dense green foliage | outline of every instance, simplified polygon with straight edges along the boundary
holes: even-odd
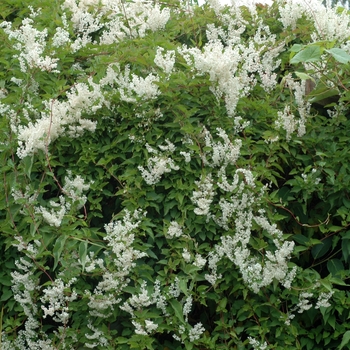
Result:
[[[349,148],[350,49],[344,28],[350,31],[350,16],[342,9],[327,9],[332,27],[326,31],[315,11],[302,13],[295,23],[284,28],[280,19],[283,1],[267,6],[233,8],[197,7],[175,1],[163,1],[158,9],[170,11],[164,28],[154,26],[153,17],[131,18],[130,2],[119,3],[120,12],[112,16],[117,7],[104,8],[104,1],[86,1],[74,11],[63,1],[31,1],[31,9],[21,0],[4,0],[0,5],[1,26],[0,31],[0,150],[0,250],[1,349],[188,349],[347,349],[350,338],[349,262],[350,258],[350,156]],[[167,68],[155,63],[159,46],[173,58],[174,67]],[[123,24],[119,37],[108,41],[105,34],[112,19]],[[14,32],[26,26],[32,28],[29,46]],[[56,46],[55,35],[59,26],[70,34],[66,42]],[[225,80],[220,69],[227,69],[227,77],[234,71],[234,80]],[[282,272],[268,281],[268,269]],[[57,65],[47,69],[49,58],[57,59]],[[138,83],[153,89],[137,91]],[[42,46],[35,44],[45,29]],[[34,53],[42,48],[43,63]],[[265,73],[275,84],[264,83]],[[85,15],[75,22],[74,18],[83,10]],[[308,95],[299,97],[306,84]],[[260,281],[253,269],[261,268]],[[199,68],[201,57],[206,63]]]

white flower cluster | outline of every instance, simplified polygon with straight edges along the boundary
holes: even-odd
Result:
[[[185,321],[188,322],[188,316],[191,311],[192,307],[193,299],[191,295],[189,295],[186,299],[184,304],[183,307],[183,314],[185,318]]]
[[[198,322],[200,323],[195,324],[191,330],[190,328],[189,334],[189,338],[190,342],[192,342],[201,338],[199,337],[205,332],[205,328],[203,327],[202,323]]]
[[[175,277],[174,282],[173,282],[170,284],[168,294],[173,297],[175,298],[179,297],[179,296],[181,292],[179,285],[180,281],[178,277]]]
[[[132,323],[135,327],[135,333],[141,335],[148,335],[155,331],[158,327],[158,324],[157,324],[150,320],[146,319],[144,322],[144,326],[134,320],[132,320]]]
[[[208,130],[204,129],[205,139],[205,147],[211,148],[211,152],[207,151],[203,153],[202,158],[204,164],[213,167],[225,167],[230,164],[234,165],[240,154],[240,149],[243,142],[239,139],[235,140],[235,143],[233,144],[224,130],[220,128],[217,128],[217,134],[224,142],[219,141],[215,142],[212,141],[212,138]],[[206,158],[211,157],[211,162]]]
[[[35,207],[35,213],[41,214],[45,221],[51,226],[60,227],[65,214],[71,209],[72,203],[67,201],[66,197],[70,199],[71,201],[76,202],[75,207],[76,209],[80,209],[86,203],[87,197],[81,192],[88,190],[91,184],[85,184],[83,178],[79,175],[72,179],[71,177],[72,175],[70,171],[68,171],[68,176],[65,177],[65,184],[62,189],[65,196],[59,196],[59,203],[52,200],[49,201],[50,209],[48,209],[42,206]]]
[[[75,51],[91,42],[91,38],[86,33],[90,34],[102,28],[103,32],[100,40],[100,44],[112,44],[120,41],[128,37],[134,38],[144,36],[148,30],[155,31],[163,29],[170,17],[170,12],[168,8],[161,9],[159,4],[148,1],[119,2],[108,0],[95,1],[77,0],[66,0],[61,8],[68,9],[73,13],[71,20],[79,37],[72,45]],[[101,20],[102,16],[104,18],[103,25]]]
[[[297,127],[297,122],[294,115],[291,111],[289,105],[286,105],[283,112],[279,111],[277,112],[278,116],[278,118],[275,123],[277,128],[281,128],[285,130],[286,132],[286,140],[288,141],[290,140],[292,135],[296,129]]]
[[[336,6],[324,6],[319,2],[318,5],[313,11],[308,11],[308,17],[313,20],[316,31],[313,33],[311,35],[312,40],[316,42],[322,40],[334,41],[347,42],[350,35],[350,19],[348,15],[346,10],[341,13],[338,12]]]
[[[171,239],[173,238],[177,238],[182,236],[183,234],[182,228],[180,224],[175,221],[172,221],[169,226],[167,232],[166,237]]]
[[[279,66],[281,61],[276,59],[279,54],[282,50],[283,46],[277,47],[272,50],[270,48],[275,46],[276,37],[270,33],[269,27],[260,22],[254,37],[252,37],[246,45],[241,44],[239,36],[246,28],[240,19],[238,10],[238,19],[233,19],[230,15],[229,17],[221,16],[224,22],[226,21],[229,29],[226,32],[211,25],[208,29],[210,40],[204,47],[202,51],[197,48],[188,48],[184,46],[178,50],[184,58],[189,66],[194,67],[197,71],[197,75],[209,74],[209,78],[212,83],[211,90],[218,100],[224,95],[228,116],[234,116],[237,104],[240,98],[246,96],[256,83],[255,73],[259,74],[263,88],[268,92],[272,90],[277,82],[277,76],[273,71]]]
[[[259,215],[253,214],[259,207],[259,194],[254,193],[255,180],[252,172],[246,169],[237,169],[233,174],[232,184],[227,180],[226,171],[227,164],[234,164],[240,151],[231,152],[221,151],[222,147],[228,147],[229,141],[224,134],[219,135],[225,139],[225,145],[220,144],[220,151],[211,153],[211,159],[207,160],[207,164],[213,164],[220,168],[217,174],[219,178],[217,185],[223,190],[226,195],[220,198],[216,212],[210,210],[213,199],[215,195],[213,174],[209,174],[195,183],[199,189],[194,191],[191,200],[196,206],[194,212],[198,215],[207,215],[207,220],[213,219],[215,223],[226,230],[228,234],[221,237],[221,242],[215,245],[214,249],[209,254],[207,259],[209,272],[205,276],[206,280],[213,285],[221,276],[217,271],[218,262],[225,257],[232,261],[239,269],[246,284],[257,294],[262,287],[269,285],[275,280],[279,281],[282,285],[289,289],[296,273],[296,268],[289,269],[288,262],[294,247],[294,242],[284,241],[282,233],[275,224],[270,224],[263,209],[258,210]],[[249,246],[253,226],[257,226],[272,238],[275,247],[273,251],[266,251],[264,262],[250,251]],[[205,133],[206,145],[213,145],[210,140],[210,133]]]
[[[199,190],[193,192],[191,200],[196,206],[194,212],[198,215],[208,215],[210,210],[210,206],[213,200],[215,193],[213,189],[213,182],[211,174],[202,177],[201,181],[196,181],[195,183]]]
[[[321,307],[328,307],[332,305],[329,303],[329,299],[331,298],[334,293],[333,290],[332,292],[326,293],[320,293],[320,296],[319,294],[318,299],[315,306],[315,309],[319,309]]]
[[[18,141],[18,145],[17,153],[20,158],[23,158],[34,153],[39,150],[46,152],[49,144],[55,140],[61,135],[66,134],[73,138],[81,136],[85,130],[93,132],[96,127],[96,122],[83,118],[82,115],[86,113],[93,113],[102,107],[103,97],[100,84],[95,84],[90,77],[87,82],[90,84],[80,83],[75,84],[67,93],[67,101],[52,100],[44,102],[47,112],[43,112],[41,118],[32,123],[31,121],[27,126],[17,126]]]
[[[73,179],[71,178],[72,174],[70,170],[67,171],[67,175],[65,178],[65,184],[63,187],[63,193],[74,201],[78,201],[79,203],[78,207],[76,208],[80,209],[86,202],[87,198],[84,194],[83,196],[83,191],[87,191],[90,187],[90,182],[89,184],[85,184],[83,178],[79,175],[78,175]]]
[[[309,310],[312,306],[312,305],[309,300],[309,298],[313,297],[313,295],[312,293],[302,292],[299,296],[299,301],[296,307],[298,313],[302,313],[307,310]]]
[[[142,166],[138,166],[139,171],[140,171],[143,178],[148,185],[153,185],[159,182],[163,174],[171,172],[172,169],[176,171],[180,169],[169,156],[163,155],[157,150],[146,144],[146,147],[149,153],[155,154],[155,156],[151,157],[147,160],[147,170]],[[173,153],[176,149],[174,145],[168,140],[166,140],[166,145],[159,145],[160,150],[165,151],[163,152]]]
[[[296,129],[298,137],[302,137],[306,133],[305,124],[310,111],[311,105],[309,102],[304,99],[305,93],[305,80],[298,82],[293,79],[290,74],[285,77],[285,84],[291,91],[294,95],[294,99],[297,109],[299,116],[298,120],[292,112],[290,105],[286,105],[283,112],[279,111],[277,112],[278,118],[275,123],[277,128],[283,128],[286,132],[286,138],[288,142],[291,138],[291,137]]]
[[[119,91],[121,100],[128,102],[137,102],[136,96],[143,100],[155,99],[159,94],[158,86],[154,83],[159,81],[159,77],[151,73],[144,78],[138,76],[132,73],[130,78],[130,68],[126,65],[124,74],[120,73],[118,77],[116,78],[116,82],[119,86],[118,91]]]
[[[191,253],[185,248],[183,248],[182,256],[185,262],[189,263],[191,260]]]
[[[222,276],[221,274],[217,274],[217,265],[220,260],[222,257],[222,255],[217,253],[214,249],[213,251],[210,251],[208,255],[208,267],[210,271],[210,274],[205,274],[205,278],[210,284],[214,286],[215,285],[217,280],[221,278]]]
[[[33,18],[25,18],[22,22],[20,29],[12,30],[10,22],[3,21],[0,25],[0,28],[3,28],[5,32],[9,37],[9,39],[15,39],[17,43],[14,45],[14,49],[20,53],[14,57],[19,59],[21,71],[25,73],[28,69],[39,68],[40,70],[58,73],[57,64],[58,59],[53,58],[49,56],[44,56],[44,52],[46,48],[47,40],[46,41],[47,33],[47,29],[40,31],[36,29],[31,25],[35,22]],[[35,18],[35,15],[31,16]]]
[[[155,304],[158,309],[162,310],[163,315],[167,316],[168,314],[166,310],[167,303],[166,301],[166,297],[161,293],[160,282],[159,280],[156,280],[154,284],[154,288],[153,292],[150,296],[147,289],[147,282],[144,281],[141,285],[139,294],[135,294],[126,301],[120,307],[120,309],[125,311],[129,313],[135,319],[135,310],[139,311],[151,305]]]
[[[115,221],[105,225],[106,235],[105,239],[112,252],[111,256],[114,269],[112,272],[105,268],[103,270],[102,279],[95,288],[93,294],[87,291],[90,299],[89,303],[90,315],[105,318],[109,316],[108,309],[112,309],[114,305],[120,303],[121,299],[116,297],[121,291],[129,283],[128,276],[130,272],[136,265],[135,260],[139,259],[147,255],[133,248],[133,244],[135,236],[132,232],[138,228],[145,213],[139,210],[136,211],[132,214],[126,210],[124,216],[121,220]],[[91,266],[101,265],[99,261],[96,262],[92,261],[93,257],[89,257]]]
[[[307,184],[318,185],[320,183],[321,179],[317,177],[316,178],[317,169],[313,168],[310,173],[302,173],[301,176],[305,183]]]
[[[260,342],[256,339],[251,337],[248,337],[248,338],[250,345],[252,345],[254,350],[266,350],[267,348],[267,343],[265,342]]]
[[[64,12],[61,18],[63,23],[63,29],[62,27],[58,27],[56,28],[56,32],[53,37],[52,40],[52,46],[58,48],[70,42],[70,37],[68,29],[68,24],[67,20],[66,15]]]
[[[203,326],[200,322],[193,326],[194,327],[188,326],[190,327],[189,332],[185,327],[185,326],[181,324],[178,329],[178,334],[180,335],[174,334],[173,333],[173,338],[183,344],[184,343],[182,339],[189,337],[190,342],[194,342],[196,340],[200,339],[201,335],[205,332],[205,328]]]
[[[306,7],[294,1],[288,0],[290,1],[282,1],[284,2],[279,1],[279,8],[280,18],[277,19],[282,23],[283,27],[286,30],[289,26],[293,30],[297,29],[296,28],[297,22],[300,17],[301,19],[303,15],[306,11]]]
[[[71,279],[66,285],[59,277],[50,285],[43,290],[43,295],[39,300],[44,304],[49,303],[48,308],[43,305],[41,307],[44,312],[43,317],[52,316],[54,321],[59,322],[66,326],[69,320],[69,303],[77,299],[77,293],[74,291],[69,294],[64,290],[70,288],[72,284],[76,282],[76,278]]]
[[[26,258],[22,257],[15,262],[18,271],[11,272],[12,282],[12,289],[14,296],[14,300],[21,306],[26,317],[24,325],[24,329],[20,330],[16,339],[14,342],[6,341],[1,343],[1,345],[7,345],[9,350],[16,349],[21,349],[36,350],[41,349],[50,350],[54,350],[54,347],[52,343],[40,329],[40,324],[37,319],[38,306],[33,294],[37,289],[38,280],[35,274],[36,268],[33,264],[34,263]],[[24,246],[24,242],[19,238],[20,244],[25,250],[28,246]]]
[[[164,50],[164,48],[160,47],[158,47],[156,53],[155,59],[154,60],[155,64],[159,67],[164,71],[166,75],[170,75],[172,73],[175,62],[175,52],[174,50],[170,50],[165,53],[165,56],[162,55]]]
[[[93,332],[95,332],[92,335],[85,333],[85,337],[89,340],[95,340],[95,342],[93,343],[85,343],[85,346],[88,348],[104,347],[108,346],[108,341],[103,335],[104,333],[96,328],[90,323],[86,326]]]
[[[35,208],[35,212],[38,214],[41,214],[45,221],[51,226],[60,227],[65,214],[70,210],[71,206],[70,202],[66,202],[65,197],[61,195],[60,197],[59,195],[59,203],[58,203],[54,201],[53,200],[49,201],[50,209],[44,208],[46,207],[40,206]]]

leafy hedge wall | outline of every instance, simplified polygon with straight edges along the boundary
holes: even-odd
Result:
[[[350,336],[349,308],[350,214],[349,104],[350,16],[345,9],[277,1],[271,6],[256,5],[224,7],[214,0],[202,7],[174,0],[161,2],[93,0],[31,0],[31,7],[19,0],[3,0],[0,5],[0,67],[1,155],[0,211],[1,349],[22,349],[347,349]]]

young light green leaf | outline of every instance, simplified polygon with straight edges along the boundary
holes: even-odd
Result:
[[[86,262],[87,250],[87,241],[81,241],[79,245],[79,254],[80,262],[82,266],[82,271],[84,271]]]
[[[345,50],[338,48],[331,48],[333,49],[325,50],[325,51],[332,55],[336,61],[346,64],[346,63],[350,62],[350,56]]]
[[[297,72],[296,70],[295,74],[302,80],[307,80],[309,79],[313,81],[314,83],[315,81],[315,79],[308,74],[301,72]]]
[[[304,46],[304,45],[299,44],[295,44],[291,47],[290,51],[293,52],[300,52]]]
[[[22,161],[24,165],[24,171],[28,178],[30,178],[33,162],[33,156],[26,156],[26,157],[22,159]]]
[[[291,64],[296,64],[302,62],[316,62],[320,60],[321,54],[321,50],[319,46],[315,45],[307,47],[305,49],[297,53],[290,61]]]
[[[345,332],[343,336],[342,341],[339,347],[339,350],[343,349],[344,346],[349,345],[350,339],[350,332],[349,330]]]
[[[60,236],[59,236],[55,243],[53,250],[54,261],[54,265],[53,270],[55,270],[57,266],[62,252],[64,247],[67,236],[63,235],[62,235]]]

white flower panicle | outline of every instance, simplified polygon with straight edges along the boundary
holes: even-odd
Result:
[[[18,142],[19,146],[17,150],[17,155],[21,158],[31,155],[40,150],[46,152],[49,144],[54,141],[60,136],[66,134],[72,138],[81,136],[86,130],[91,132],[95,131],[96,126],[96,122],[81,117],[85,113],[93,113],[102,107],[103,97],[99,84],[95,84],[90,77],[87,84],[83,83],[76,83],[67,93],[67,101],[50,100],[43,103],[46,107],[46,112],[43,112],[41,118],[32,123],[31,121],[27,126],[18,126]]]
[[[94,333],[92,334],[85,333],[85,337],[89,340],[92,340],[96,342],[90,343],[85,343],[85,346],[88,348],[104,347],[108,346],[108,341],[104,336],[103,337],[104,333],[96,328],[90,323],[86,326]]]
[[[183,306],[183,314],[185,318],[185,321],[188,322],[188,316],[191,311],[192,307],[193,299],[191,295],[187,297]]]
[[[210,210],[210,206],[213,200],[215,192],[214,191],[214,187],[212,178],[211,174],[202,177],[201,181],[196,181],[195,183],[199,190],[193,192],[191,199],[196,206],[194,212],[198,215],[208,215]]]
[[[227,134],[223,129],[217,127],[217,134],[223,141],[213,142],[210,133],[206,129],[204,130],[205,136],[205,145],[213,150],[210,152],[208,151],[203,153],[202,157],[204,164],[208,165],[212,167],[225,167],[230,164],[231,165],[235,164],[240,154],[240,149],[243,142],[239,139],[235,140],[235,143],[232,143]],[[211,159],[211,162],[208,161],[208,155]]]
[[[174,282],[171,283],[169,287],[169,291],[168,292],[169,296],[176,298],[179,297],[179,296],[181,292],[179,285],[180,281],[178,277],[175,277]]]
[[[75,51],[85,46],[91,42],[91,38],[87,35],[95,32],[102,28],[102,32],[99,44],[113,44],[128,38],[144,37],[147,31],[151,31],[155,32],[164,28],[170,17],[170,10],[167,8],[162,8],[156,3],[145,1],[124,2],[125,3],[106,0],[89,2],[85,1],[66,0],[62,6],[63,9],[69,9],[73,15],[70,20],[73,22],[75,31],[79,36],[72,45],[72,49]],[[102,15],[104,19],[103,24],[101,20]]]
[[[239,17],[239,10],[237,10],[238,17],[235,21],[231,17],[227,20],[228,30],[226,33],[222,28],[218,29],[211,25],[208,29],[210,40],[204,47],[202,51],[197,48],[188,48],[184,46],[178,50],[186,61],[188,65],[194,67],[198,75],[208,74],[209,78],[212,83],[211,90],[218,100],[223,96],[225,100],[227,112],[229,116],[234,116],[239,99],[249,94],[249,91],[257,84],[256,74],[259,75],[262,85],[266,92],[270,92],[274,88],[277,83],[277,76],[273,71],[280,65],[281,60],[276,59],[279,54],[283,49],[283,45],[276,47],[276,37],[270,33],[269,27],[260,22],[255,36],[249,40],[246,46],[240,43],[240,34],[246,29]],[[225,16],[220,16],[222,17],[225,22]],[[275,47],[272,51],[270,47]]]
[[[79,175],[77,175],[73,180],[71,171],[67,170],[67,175],[65,178],[65,184],[63,187],[63,193],[74,201],[78,201],[79,202],[78,209],[80,209],[86,202],[87,198],[84,194],[83,196],[83,191],[87,191],[90,187],[90,182],[89,184],[85,184],[83,178]]]
[[[279,111],[277,112],[278,118],[275,123],[277,128],[283,128],[286,132],[286,138],[288,142],[291,138],[296,129],[298,137],[302,137],[306,132],[305,126],[308,116],[310,112],[311,105],[305,98],[305,81],[298,82],[293,79],[290,74],[284,78],[286,87],[288,87],[294,95],[294,99],[299,116],[298,120],[292,111],[290,105],[286,105],[283,112]]]
[[[163,70],[165,74],[170,75],[172,72],[174,67],[175,61],[175,51],[173,50],[166,51],[165,55],[163,57],[164,48],[160,47],[158,47],[156,53],[155,59],[154,60],[155,64]]]
[[[320,294],[316,303],[315,309],[319,309],[321,307],[326,307],[324,308],[331,306],[331,303],[330,305],[329,301],[334,293],[333,290],[332,292],[326,293],[320,293]]]
[[[182,236],[183,234],[182,228],[180,224],[175,221],[171,221],[167,231],[166,237],[171,239],[173,238],[177,238]]]
[[[185,262],[189,263],[191,260],[191,253],[185,248],[184,247],[182,254],[182,256]]]
[[[194,342],[196,340],[200,339],[201,335],[205,332],[205,328],[203,327],[202,323],[198,322],[200,323],[195,324],[191,330],[189,332],[189,338],[190,342]]]
[[[248,337],[248,338],[250,345],[252,345],[254,350],[266,350],[268,345],[267,344],[264,340],[264,342],[260,342],[256,339],[251,337]]]
[[[159,81],[159,77],[151,73],[144,78],[136,75],[137,74],[130,74],[130,68],[126,65],[124,73],[120,73],[116,79],[121,100],[128,102],[135,102],[137,101],[136,97],[145,100],[155,99],[159,94],[158,86],[154,83]]]
[[[309,298],[313,297],[313,295],[312,293],[302,292],[299,296],[299,301],[296,307],[296,309],[298,313],[302,313],[307,310],[309,310],[312,306],[312,305],[309,300]]]
[[[60,203],[54,202],[53,200],[49,201],[49,205],[51,206],[51,209],[48,209],[42,206],[37,207],[36,206],[35,211],[37,214],[41,214],[45,221],[51,226],[60,227],[65,214],[69,211],[71,207],[70,203],[66,202],[66,200],[64,196],[59,196],[59,199]]]
[[[209,132],[204,133],[206,146],[214,149],[212,153],[207,152],[206,163],[214,168],[219,167],[217,174],[219,181],[214,178],[214,171],[195,183],[199,189],[193,192],[191,199],[196,206],[194,212],[198,215],[206,215],[208,220],[212,219],[216,224],[224,229],[228,233],[221,237],[221,242],[215,245],[213,251],[209,252],[207,261],[209,273],[205,274],[205,279],[214,286],[221,277],[217,271],[219,262],[224,258],[228,258],[238,267],[247,286],[257,294],[262,287],[270,285],[274,280],[279,281],[284,287],[289,289],[296,273],[296,268],[289,269],[288,264],[295,242],[284,241],[282,232],[278,229],[276,224],[271,224],[265,216],[265,211],[259,208],[260,195],[255,193],[255,178],[250,170],[240,168],[233,172],[233,180],[230,184],[226,175],[226,167],[235,163],[239,153],[239,147],[234,147],[223,131],[219,129],[218,135],[224,139],[225,143],[214,143]],[[266,251],[264,261],[261,260],[248,248],[254,226],[260,227],[263,232],[272,238],[275,249]],[[220,192],[213,189],[215,180],[220,189],[224,191],[225,197],[220,197],[218,203],[211,211],[211,205],[215,195],[219,196]],[[254,214],[257,209],[259,214]]]
[[[51,226],[60,227],[63,219],[65,215],[71,210],[72,203],[76,202],[74,208],[79,209],[85,205],[87,197],[81,192],[86,191],[90,188],[90,184],[85,184],[83,179],[79,174],[72,180],[72,173],[68,169],[67,174],[68,174],[65,178],[65,185],[62,187],[64,195],[59,196],[59,203],[52,200],[49,201],[49,206],[52,208],[48,209],[46,207],[40,206],[35,207],[35,211],[37,214],[41,214],[45,221]],[[67,201],[68,198],[71,201]]]
[[[89,296],[90,315],[105,318],[111,316],[109,310],[113,309],[114,305],[119,304],[122,300],[116,296],[129,284],[128,276],[130,272],[136,265],[135,260],[139,259],[147,255],[147,254],[133,248],[133,244],[135,236],[132,232],[138,228],[145,214],[142,210],[137,210],[132,213],[126,210],[122,219],[105,225],[106,237],[104,238],[112,252],[111,256],[113,264],[113,270],[109,271],[107,268],[103,267],[102,272],[103,272],[102,279],[95,288],[93,293],[86,291]],[[104,264],[94,260],[91,256],[89,264],[94,266]]]
[[[40,31],[33,27],[34,19],[32,18],[25,18],[22,22],[20,29],[14,30],[11,29],[11,23],[4,21],[0,24],[0,28],[2,27],[10,39],[14,39],[17,41],[13,48],[20,53],[15,56],[19,60],[21,71],[25,73],[29,69],[38,68],[43,71],[55,72],[58,73],[57,64],[58,59],[43,55],[46,48],[47,40],[47,29]]]
[[[76,278],[71,279],[67,284],[64,284],[62,280],[58,277],[53,283],[43,290],[43,296],[39,299],[43,304],[41,307],[44,312],[43,317],[52,316],[54,321],[67,325],[70,316],[69,313],[69,303],[77,299],[77,293],[73,291],[69,295],[65,290],[71,287],[72,284],[76,282]],[[44,306],[48,302],[48,307]]]
[[[146,144],[146,148],[148,152],[156,155],[147,159],[147,170],[142,166],[138,166],[139,171],[140,171],[143,178],[147,184],[152,185],[157,183],[161,180],[162,174],[169,173],[173,170],[177,171],[181,168],[169,157],[165,154],[162,154],[157,150]],[[164,140],[166,141],[166,145],[160,145],[159,148],[164,152],[173,153],[177,147],[168,140]]]

